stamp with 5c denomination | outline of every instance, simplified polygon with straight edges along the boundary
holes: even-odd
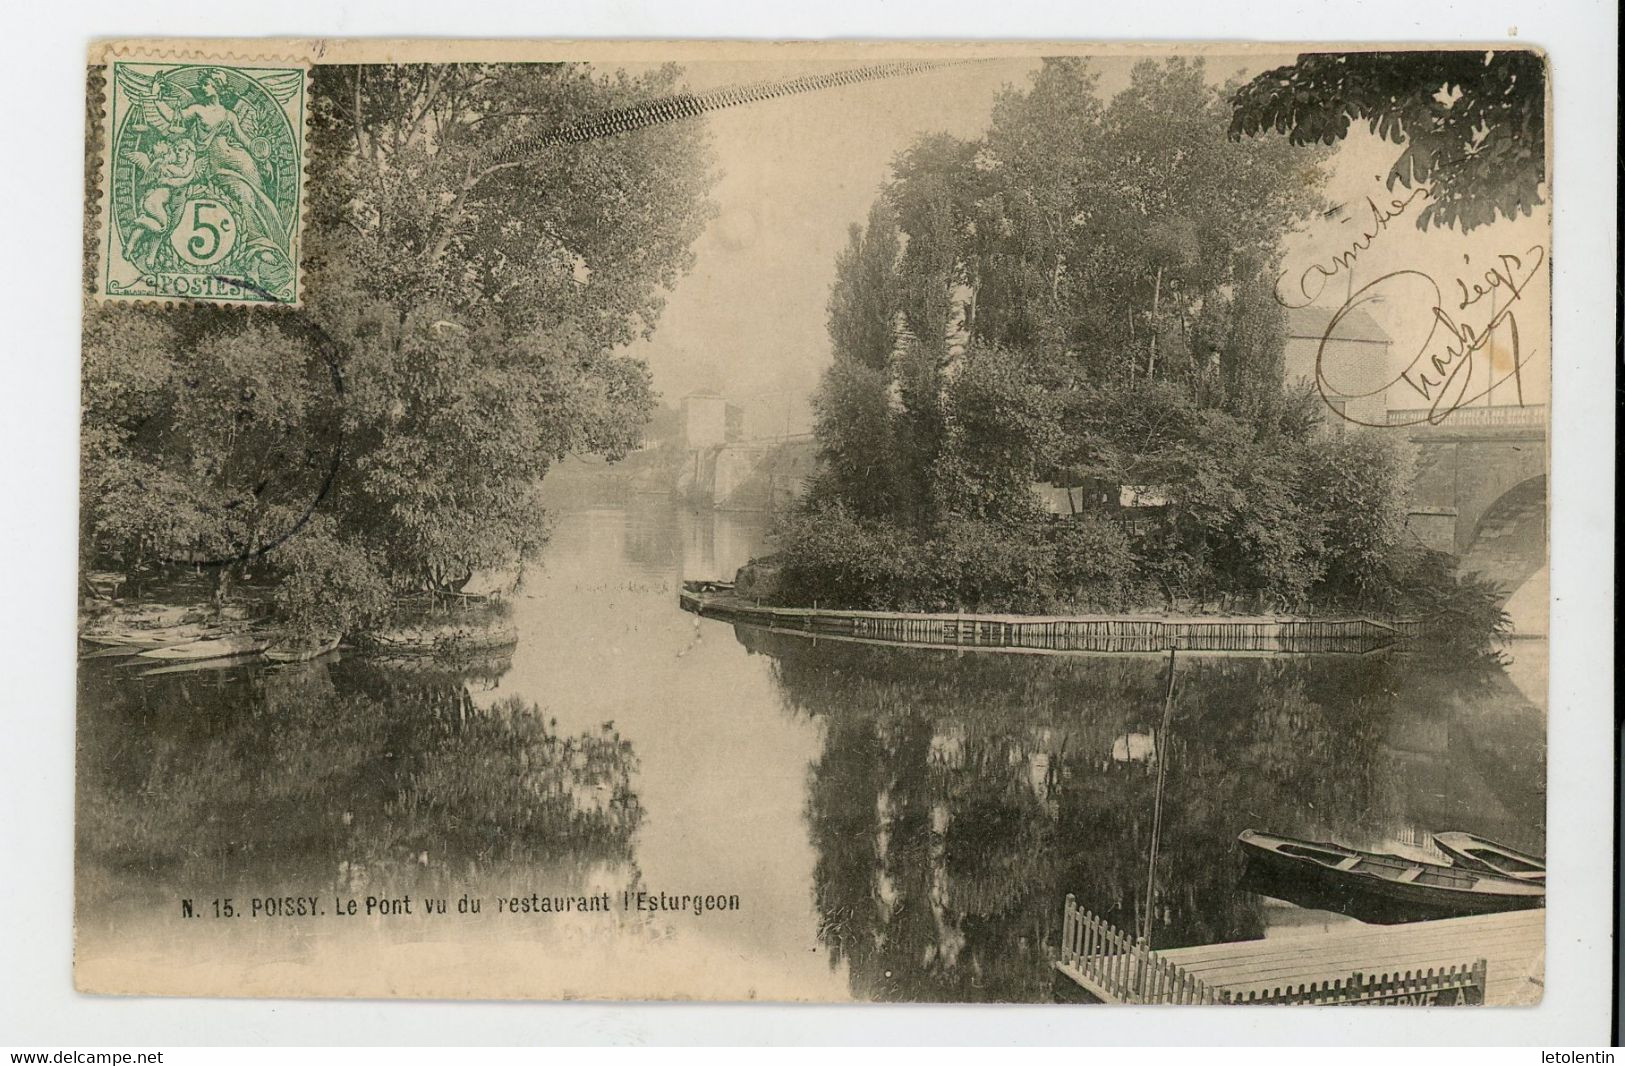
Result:
[[[113,55],[107,57],[108,98],[102,128],[101,231],[95,290],[101,299],[297,305],[300,294],[299,276],[308,70],[301,62],[190,55]]]

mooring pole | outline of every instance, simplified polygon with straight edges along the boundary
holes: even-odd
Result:
[[[1154,796],[1153,821],[1148,863],[1146,903],[1142,920],[1141,938],[1149,948],[1151,941],[1152,919],[1155,903],[1156,868],[1160,838],[1160,828],[1162,817],[1162,805],[1168,757],[1168,741],[1175,686],[1175,646],[1170,643],[1166,690],[1161,725],[1156,741],[1154,754],[1157,761],[1157,772]]]

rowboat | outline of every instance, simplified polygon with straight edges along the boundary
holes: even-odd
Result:
[[[149,666],[139,671],[136,676],[146,678],[163,675],[186,673],[232,670],[260,663],[262,658],[257,652],[221,658],[180,662],[167,665]],[[138,660],[133,665],[142,665],[143,661]]]
[[[1544,859],[1466,832],[1453,831],[1433,834],[1434,843],[1458,865],[1522,881],[1544,883],[1546,870]]]
[[[106,646],[100,646],[93,650],[79,656],[80,661],[123,658],[129,659],[139,656],[146,651],[188,643],[201,638],[194,636],[164,643],[152,644],[117,644]]]
[[[204,639],[211,631],[205,627],[191,624],[157,629],[141,629],[115,628],[83,633],[80,638],[86,643],[106,647],[142,650],[182,644]]]
[[[264,650],[271,643],[263,638],[250,635],[238,635],[198,640],[178,645],[151,649],[140,653],[139,658],[175,661],[199,661],[253,654]]]
[[[340,642],[340,636],[336,635],[328,639],[321,639],[278,643],[268,647],[264,653],[266,659],[279,662],[291,662],[306,661],[320,657],[337,648]]]
[[[86,643],[106,647],[141,649],[157,646],[160,642],[156,636],[140,633],[117,631],[82,633],[80,639]]]
[[[1544,885],[1473,870],[1418,861],[1395,855],[1360,851],[1333,843],[1307,841],[1248,830],[1237,837],[1248,858],[1282,876],[1296,878],[1337,894],[1366,896],[1451,915],[1479,914],[1544,906]]]

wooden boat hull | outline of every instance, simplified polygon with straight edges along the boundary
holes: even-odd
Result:
[[[1362,852],[1333,844],[1297,840],[1248,831],[1238,838],[1250,863],[1257,863],[1277,879],[1295,880],[1319,892],[1347,896],[1361,896],[1443,916],[1456,916],[1491,913],[1544,906],[1544,886],[1487,874],[1465,873],[1454,868],[1413,861],[1396,856]],[[1291,851],[1318,851],[1332,856],[1358,857],[1352,869],[1338,869]],[[1448,884],[1398,879],[1419,868],[1421,876]]]
[[[1299,908],[1342,915],[1367,925],[1395,925],[1465,916],[1453,908],[1442,908],[1438,905],[1408,903],[1366,892],[1349,889],[1346,885],[1301,874],[1297,871],[1280,869],[1274,864],[1250,859],[1244,863],[1242,874],[1236,883],[1238,890],[1287,902]]]
[[[109,633],[87,633],[81,634],[80,639],[86,643],[99,646],[120,648],[125,647],[140,648],[152,646],[156,642],[149,638],[132,634],[108,632]]]
[[[261,663],[261,657],[256,652],[226,657],[203,660],[185,661],[168,665],[150,666],[139,671],[136,676],[143,678],[165,675],[198,672],[231,670]]]
[[[140,653],[140,658],[179,662],[198,661],[237,657],[262,652],[270,642],[262,638],[242,636],[198,640],[170,647],[157,648]]]
[[[82,633],[80,639],[85,643],[105,647],[118,647],[145,650],[188,643],[209,638],[209,631],[199,627],[179,627],[172,629],[135,631],[131,630],[110,630]]]
[[[1466,832],[1443,832],[1431,835],[1434,843],[1458,865],[1517,880],[1545,883],[1545,859]]]

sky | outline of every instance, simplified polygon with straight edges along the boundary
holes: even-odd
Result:
[[[648,361],[664,402],[676,404],[689,391],[716,390],[746,409],[746,435],[763,436],[811,428],[807,399],[830,360],[825,311],[837,254],[886,181],[892,159],[922,134],[940,131],[971,139],[985,132],[997,93],[1008,85],[1024,89],[1038,61],[1012,56],[726,109],[706,117],[720,178],[711,195],[720,212],[694,246],[695,266],[673,289],[652,339],[634,344],[629,352]],[[1422,234],[1414,228],[1417,200],[1359,253],[1352,290],[1342,272],[1323,288],[1315,305],[1335,310],[1351,292],[1394,270],[1415,270],[1430,276],[1445,297],[1456,293],[1455,277],[1465,276],[1469,288],[1499,253],[1547,244],[1548,212],[1514,223],[1499,221],[1466,237],[1456,232]],[[1334,152],[1326,194],[1346,210],[1288,238],[1283,294],[1298,303],[1295,279],[1361,239],[1374,221],[1367,197],[1385,209],[1408,191],[1389,192],[1380,180],[1401,150],[1360,130]],[[1419,275],[1381,286],[1384,298],[1361,305],[1395,339],[1394,376],[1425,343],[1435,324],[1432,295]],[[871,60],[816,62],[765,60],[687,63],[685,78],[693,91],[852,67]],[[1525,401],[1544,402],[1549,371],[1549,316],[1542,272],[1523,298],[1531,312],[1519,316]],[[1291,62],[1293,54],[1209,55],[1207,76],[1215,85],[1238,73],[1252,74]],[[1135,57],[1118,55],[1091,59],[1106,99],[1126,85]],[[1402,384],[1390,393],[1390,406],[1424,406],[1423,400]],[[1503,388],[1494,402],[1508,402]]]

